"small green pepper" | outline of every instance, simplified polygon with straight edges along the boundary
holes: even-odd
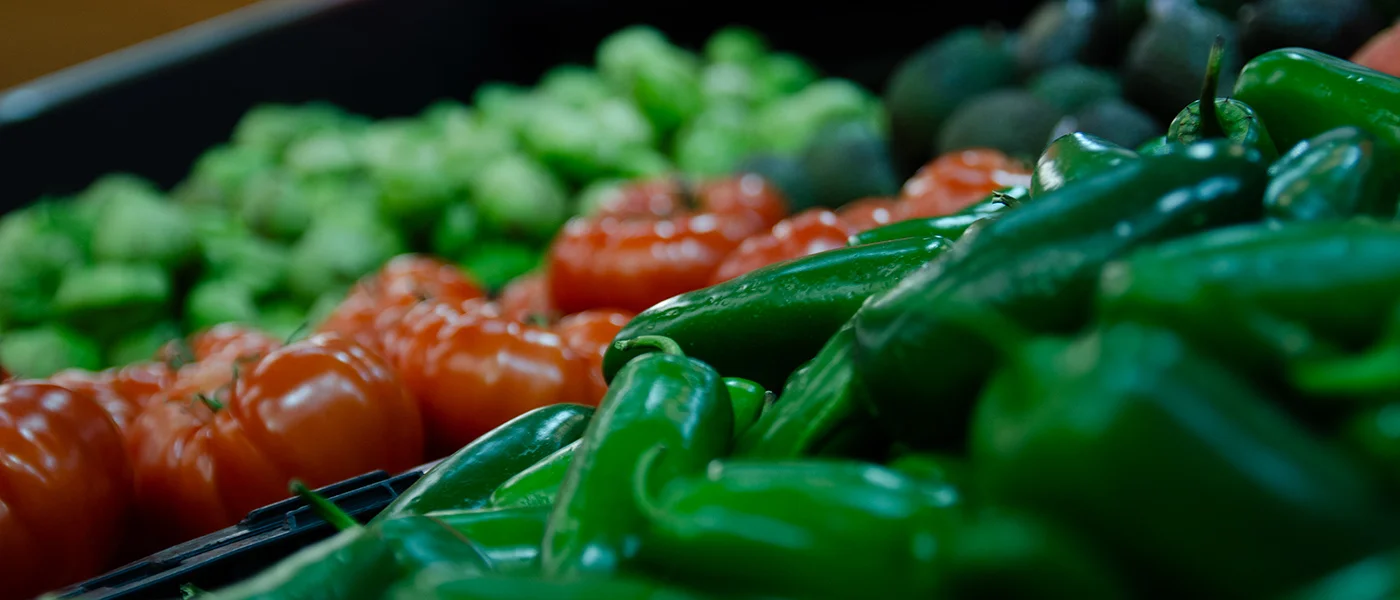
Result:
[[[661,350],[635,357],[618,373],[588,427],[560,489],[543,543],[541,565],[545,576],[558,577],[614,572],[634,560],[648,521],[633,490],[643,452],[660,444],[670,450],[653,471],[656,483],[698,472],[728,450],[732,437],[733,410],[723,380],[711,366],[684,355],[674,341],[658,336],[644,336],[616,342],[624,350],[634,347],[651,347]]]
[[[1087,133],[1075,132],[1060,137],[1053,141],[1038,159],[1029,187],[1031,198],[1061,188],[1081,177],[1115,168],[1125,162],[1138,159],[1137,153]]]
[[[1356,127],[1340,127],[1299,143],[1270,167],[1271,180],[1265,192],[1264,203],[1267,216],[1283,221],[1305,221],[1329,219],[1342,219],[1363,215],[1387,220],[1395,216],[1397,203],[1400,199],[1400,170],[1394,168],[1400,158],[1393,149],[1378,143],[1372,135]]]
[[[505,481],[492,492],[488,505],[492,507],[552,506],[559,489],[580,443],[575,441],[516,474]]]
[[[1254,58],[1245,65],[1234,86],[1234,98],[1253,107],[1268,125],[1278,147],[1291,148],[1304,140],[1342,126],[1356,126],[1375,136],[1379,143],[1400,149],[1400,113],[1393,108],[1400,105],[1400,79],[1314,50],[1299,48],[1286,48],[1269,51]]]
[[[498,573],[532,572],[537,569],[540,549],[551,507],[546,505],[430,512],[426,516],[451,528],[467,538],[489,563],[492,571]]]
[[[1000,507],[982,507],[959,524],[946,576],[940,585],[941,597],[956,598],[992,598],[1006,600],[1044,598],[1073,598],[1077,600],[1113,600],[1133,597],[1118,573],[1093,549],[1069,529],[1028,512]]]
[[[1216,98],[1216,92],[1224,46],[1223,38],[1218,37],[1212,47],[1201,98],[1191,103],[1177,115],[1169,126],[1167,137],[1184,145],[1211,138],[1226,138],[1246,146],[1259,150],[1265,160],[1271,162],[1278,157],[1278,150],[1268,131],[1252,107],[1237,99]]]
[[[734,416],[733,437],[737,438],[741,435],[757,421],[766,407],[773,402],[773,395],[765,390],[761,385],[749,380],[738,378],[725,378],[724,382],[731,400]]]
[[[902,473],[924,484],[937,487],[944,505],[966,504],[966,496],[971,490],[971,469],[964,459],[949,456],[926,453],[908,453],[893,460],[886,465],[891,469]]]
[[[853,369],[851,358],[853,335],[852,326],[848,323],[836,332],[811,362],[795,372],[780,398],[735,442],[734,456],[779,459],[795,458],[815,453],[816,449],[828,441],[841,426],[863,414],[864,410],[852,381]]]
[[[440,567],[427,570],[417,576],[400,584],[386,598],[393,600],[420,600],[429,598],[439,600],[700,600],[710,596],[634,576],[624,576],[601,578],[586,578],[557,581],[526,574],[510,575],[482,574],[472,569]]]
[[[1150,156],[1179,151],[1181,144],[1174,139],[1166,135],[1147,140],[1135,150],[1139,156]]]

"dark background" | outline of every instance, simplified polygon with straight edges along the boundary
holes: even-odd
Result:
[[[983,1],[960,5],[958,19],[928,3],[862,1],[819,11],[814,4],[724,0],[688,3],[647,1],[601,2],[578,0],[298,0],[265,3],[256,10],[236,13],[116,55],[61,72],[0,97],[0,214],[44,194],[67,194],[81,189],[99,175],[116,170],[134,172],[169,187],[180,179],[203,150],[226,139],[238,118],[256,102],[329,100],[355,112],[376,116],[407,115],[442,97],[468,98],[477,85],[491,80],[531,84],[550,66],[562,63],[592,64],[593,50],[606,35],[629,24],[655,25],[678,43],[695,49],[716,29],[729,24],[748,25],[764,33],[776,49],[798,53],[816,63],[826,74],[849,77],[879,92],[887,75],[902,57],[956,25],[996,21],[1014,27],[1035,2]],[[25,93],[31,109],[16,113]]]

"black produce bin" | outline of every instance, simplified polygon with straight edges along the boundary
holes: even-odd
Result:
[[[632,24],[654,25],[682,46],[696,47],[722,25],[747,25],[765,34],[775,48],[805,56],[829,75],[849,78],[878,92],[900,59],[955,26],[996,22],[1015,28],[1036,2],[987,0],[959,6],[962,21],[947,18],[927,5],[869,0],[820,11],[809,4],[716,0],[700,3],[538,1],[502,2],[435,0],[266,0],[262,3],[0,93],[0,215],[48,194],[73,194],[104,173],[127,170],[168,187],[179,181],[204,149],[227,140],[236,121],[256,103],[326,100],[358,113],[376,117],[411,115],[440,98],[468,99],[477,86],[490,80],[531,84],[553,64],[591,64],[597,44],[611,32]],[[332,528],[297,500],[291,499],[256,510],[238,525],[180,545],[56,593],[61,598],[179,598],[182,583],[213,590],[256,573],[302,547],[332,535]],[[377,471],[320,490],[359,519],[369,519],[421,476],[425,467],[394,476]]]

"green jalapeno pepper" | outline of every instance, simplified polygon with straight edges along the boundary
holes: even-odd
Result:
[[[1051,143],[1037,161],[1029,189],[1031,197],[1035,197],[1060,188],[1084,176],[1115,168],[1121,164],[1138,158],[1137,153],[1087,133],[1073,132],[1059,137]]]
[[[684,355],[675,341],[659,336],[644,336],[614,342],[622,350],[649,347],[659,350],[634,358],[617,373],[587,430],[562,483],[543,542],[541,564],[545,576],[558,578],[590,573],[610,573],[634,559],[647,521],[632,492],[637,466],[644,451],[661,443],[670,450],[654,471],[658,481],[700,471],[709,461],[726,453],[732,440],[733,409],[722,379],[712,366]]]
[[[426,570],[415,577],[400,584],[386,597],[392,600],[542,600],[699,600],[711,597],[694,591],[677,588],[649,579],[633,576],[573,579],[557,581],[524,574],[512,575],[490,574],[483,575],[470,569],[455,569],[443,567]]]
[[[1237,99],[1217,98],[1216,93],[1223,47],[1223,38],[1218,38],[1212,47],[1201,98],[1193,102],[1180,112],[1169,125],[1167,137],[1174,141],[1187,144],[1211,138],[1226,138],[1259,151],[1266,161],[1274,161],[1278,156],[1278,149],[1268,131],[1253,108]]]
[[[815,453],[818,447],[829,440],[841,425],[863,416],[864,407],[857,396],[852,380],[853,368],[851,361],[853,330],[849,321],[826,344],[811,363],[796,371],[781,396],[735,444],[734,452],[736,456],[771,458],[775,459],[794,458]]]
[[[1024,187],[1013,187],[995,192],[986,199],[953,214],[935,217],[909,219],[898,221],[857,233],[848,239],[847,246],[857,246],[908,238],[927,238],[940,237],[951,241],[959,239],[976,221],[992,217],[1029,199],[1029,189]]]
[[[540,505],[481,509],[442,511],[425,515],[462,534],[487,559],[493,572],[508,573],[532,571],[537,568],[541,542],[552,507]]]
[[[1180,150],[1181,144],[1173,138],[1169,136],[1165,135],[1150,139],[1139,146],[1135,150],[1139,156],[1148,156],[1168,153]]]
[[[1253,58],[1244,67],[1234,85],[1234,98],[1251,106],[1269,124],[1270,132],[1280,148],[1291,148],[1304,140],[1338,127],[1356,126],[1375,136],[1378,142],[1400,149],[1400,112],[1394,108],[1400,105],[1400,79],[1314,50],[1299,48],[1285,48],[1270,51]]]
[[[729,376],[751,379],[768,389],[778,390],[800,361],[815,354],[821,346],[856,310],[867,297],[892,287],[899,279],[941,254],[949,246],[943,239],[907,239],[851,248],[836,249],[765,267],[717,285],[677,296],[649,308],[630,321],[614,339],[625,340],[645,335],[660,335],[672,338],[690,355],[704,361]],[[605,353],[604,374],[611,379],[635,353],[612,346]]]
[[[1389,504],[1364,469],[1282,412],[1269,397],[1225,366],[1203,354],[1169,329],[1126,322],[1103,326],[1075,340],[1040,338],[1026,342],[998,333],[1007,363],[986,387],[972,422],[971,453],[986,500],[1029,509],[1074,528],[1147,591],[1161,593],[1184,587],[1188,596],[1217,598],[1270,597],[1397,542],[1397,522]]]
[[[1138,248],[1215,226],[1258,219],[1262,212],[1260,200],[1267,181],[1266,165],[1257,152],[1222,139],[1183,146],[1183,151],[1145,157],[1084,178],[985,223],[975,233],[967,232],[953,250],[866,303],[855,316],[854,372],[876,417],[902,442],[916,448],[957,446],[975,395],[996,362],[990,346],[967,331],[950,308],[962,304],[983,305],[1005,313],[1027,328],[1049,332],[1076,330],[1090,320],[1094,285],[1104,264]]]
[[[925,453],[907,453],[893,460],[887,465],[890,469],[903,473],[926,485],[934,486],[939,490],[939,497],[944,499],[944,505],[953,505],[964,504],[971,487],[970,468],[963,460],[955,457]]]
[[[1388,219],[1395,217],[1397,203],[1400,199],[1400,171],[1396,167],[1398,157],[1393,148],[1377,143],[1373,135],[1351,126],[1334,129],[1299,143],[1270,167],[1271,180],[1265,193],[1264,202],[1267,215],[1281,221],[1306,221],[1348,218],[1359,215]]]
[[[569,404],[558,404],[538,408],[523,414],[491,431],[456,452],[434,467],[375,517],[374,522],[405,515],[420,514],[441,510],[484,507],[491,495],[504,481],[581,437],[594,411],[592,407]]]
[[[998,506],[978,508],[961,521],[952,548],[946,577],[942,580],[939,598],[992,598],[1004,600],[1044,598],[1063,598],[1111,600],[1133,598],[1122,579],[1095,549],[1067,528],[1029,512]]]
[[[736,378],[725,378],[724,382],[730,398],[734,416],[732,435],[736,439],[750,428],[760,417],[766,407],[773,402],[774,396],[757,383],[746,379]]]
[[[556,495],[580,442],[576,441],[553,453],[503,482],[491,495],[488,505],[492,507],[552,506]]]

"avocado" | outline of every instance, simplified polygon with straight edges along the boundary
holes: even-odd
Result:
[[[1047,70],[1029,81],[1026,87],[1030,92],[1065,113],[1072,113],[1095,101],[1106,98],[1120,97],[1122,92],[1121,84],[1115,74],[1106,70],[1074,63],[1070,63]]]
[[[1019,76],[1009,37],[997,30],[965,27],[953,31],[918,51],[899,65],[887,83],[884,98],[890,117],[892,150],[899,174],[908,176],[931,157],[932,143],[945,120],[964,100],[987,91],[1015,85]]]
[[[1148,21],[1131,42],[1123,68],[1124,96],[1162,122],[1168,122],[1182,109],[1199,96],[1211,48],[1216,37],[1221,35],[1225,42],[1219,85],[1219,89],[1232,89],[1236,76],[1242,65],[1234,24],[1215,12],[1189,3],[1154,3]]]
[[[1089,59],[1090,64],[1117,67],[1121,61],[1131,40],[1146,21],[1148,0],[1104,0],[1099,3],[1094,25],[1094,32],[1082,56]]]
[[[1094,0],[1060,0],[1043,3],[1032,12],[1020,29],[1015,44],[1015,53],[1018,66],[1023,76],[1029,76],[1054,66],[1075,61],[1093,61],[1092,57],[1085,56],[1086,52],[1092,49],[1091,39],[1095,32],[1095,21],[1098,16],[1098,9]]]
[[[1056,127],[1050,139],[1054,139],[1066,133],[1081,132],[1092,135],[1126,148],[1135,148],[1152,138],[1162,135],[1166,129],[1143,110],[1119,98],[1104,98],[1086,106],[1072,115],[1064,118]]]
[[[812,179],[805,169],[800,158],[776,154],[754,154],[742,161],[735,171],[742,174],[755,174],[761,176],[769,183],[777,187],[785,196],[789,204],[790,212],[795,213],[816,206],[815,193]]]
[[[829,125],[821,129],[805,150],[802,159],[803,168],[808,173],[813,185],[815,204],[835,208],[851,201],[866,197],[895,195],[900,189],[901,179],[896,174],[889,150],[883,138],[868,124],[856,120]]]
[[[1051,132],[1065,114],[1027,90],[1013,89],[989,92],[970,99],[960,106],[948,120],[938,138],[939,153],[968,148],[991,148],[999,150],[1013,157],[1034,161],[1047,146]]]
[[[1239,13],[1240,49],[1246,60],[1273,49],[1288,47],[1304,47],[1341,57],[1351,56],[1367,40],[1385,26],[1386,22],[1373,8],[1368,0],[1263,0],[1244,6]]]

